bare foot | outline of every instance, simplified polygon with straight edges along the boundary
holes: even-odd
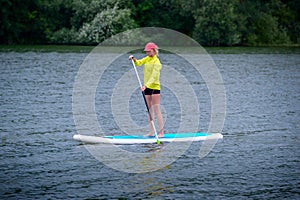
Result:
[[[160,131],[162,132],[159,132],[158,137],[164,137],[164,131]]]
[[[147,137],[154,136],[154,134],[153,133],[149,133],[147,134],[143,135]]]

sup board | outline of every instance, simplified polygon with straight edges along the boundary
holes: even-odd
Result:
[[[129,135],[121,135],[101,136],[94,136],[75,134],[72,139],[86,143],[101,143],[122,144],[143,144],[156,143],[157,141],[156,137],[154,136]],[[160,137],[159,140],[161,142],[178,142],[197,141],[201,141],[211,139],[222,139],[223,135],[219,133],[215,133],[213,134],[201,132],[196,132],[198,133],[166,133],[165,132],[164,137]]]

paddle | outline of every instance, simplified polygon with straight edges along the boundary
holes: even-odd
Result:
[[[155,126],[150,110],[148,104],[146,100],[145,93],[146,92],[142,91],[143,98],[147,109],[149,115],[150,121],[154,130],[155,136],[157,140],[157,144],[160,144],[160,142],[158,138],[157,132]],[[139,76],[133,59],[131,59],[132,63],[133,66],[138,80],[140,87],[141,89],[142,87],[141,81]]]

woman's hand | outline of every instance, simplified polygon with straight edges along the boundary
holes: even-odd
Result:
[[[145,91],[146,87],[147,86],[142,86],[141,89],[143,91]]]
[[[134,60],[134,56],[132,55],[130,55],[129,58],[129,60]]]

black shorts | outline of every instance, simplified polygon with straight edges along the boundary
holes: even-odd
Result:
[[[160,90],[156,90],[148,88],[147,87],[144,91],[145,95],[159,94],[160,94]]]

